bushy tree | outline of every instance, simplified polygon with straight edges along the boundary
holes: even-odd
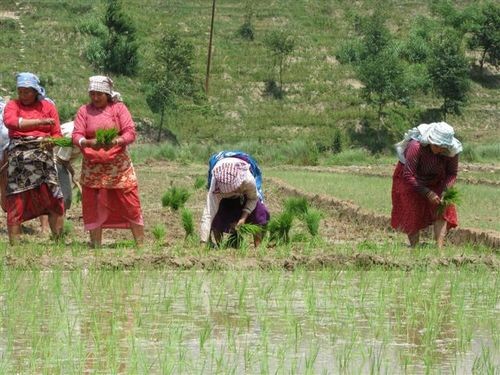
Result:
[[[442,97],[444,101],[441,107],[444,117],[449,113],[460,114],[462,106],[466,103],[468,91],[470,87],[470,82],[468,78],[468,63],[461,45],[461,38],[453,29],[446,29],[436,35],[431,46],[431,55],[428,62],[428,69],[432,84],[433,89],[438,96]]]
[[[479,60],[481,69],[483,71],[484,62],[488,61],[490,63],[495,66],[499,66],[500,56],[500,6],[492,3],[486,3],[480,10],[474,19],[474,21],[471,27],[471,37],[469,41],[469,47],[474,50],[481,50],[481,56]]]
[[[147,66],[144,73],[144,88],[147,103],[152,112],[160,114],[160,122],[158,130],[158,141],[160,141],[165,115],[167,111],[176,109],[179,98],[193,98],[196,94],[196,88],[192,66],[194,55],[194,48],[192,44],[181,39],[177,33],[167,31],[155,45],[154,53]]]
[[[273,67],[278,70],[279,91],[283,93],[283,74],[286,64],[286,60],[293,51],[295,47],[295,41],[292,35],[288,31],[282,30],[275,30],[266,35],[264,42],[271,54],[273,59]]]
[[[104,21],[105,31],[98,33],[90,43],[87,49],[87,57],[93,66],[97,69],[106,72],[131,76],[137,72],[138,62],[138,45],[135,39],[136,30],[131,20],[122,10],[120,0],[107,0],[107,6]]]

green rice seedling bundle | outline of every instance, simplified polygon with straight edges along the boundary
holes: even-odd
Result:
[[[254,224],[249,223],[245,223],[237,228],[237,232],[242,235],[244,234],[257,235],[263,232],[263,228],[261,226]]]
[[[171,207],[172,209],[177,210],[181,207],[183,207],[185,203],[189,198],[190,194],[185,188],[178,188],[174,186],[164,193],[162,200],[162,207]]]
[[[166,235],[166,230],[164,226],[159,224],[158,224],[154,226],[152,230],[152,233],[156,241],[159,242],[163,241]]]
[[[51,137],[47,139],[47,141],[59,147],[72,147],[73,143],[72,144],[72,139],[69,137],[63,137],[55,138]]]
[[[454,187],[450,187],[444,191],[441,202],[438,207],[437,211],[438,215],[442,215],[447,207],[451,205],[459,205],[461,202],[461,195],[459,191]]]
[[[118,136],[118,129],[114,128],[111,128],[107,129],[97,129],[96,134],[96,140],[98,144],[110,145],[114,139]]]
[[[194,233],[194,225],[193,216],[190,210],[186,209],[183,209],[181,214],[181,218],[183,229],[184,229],[186,238],[192,236]]]
[[[196,190],[200,189],[206,185],[206,178],[199,176],[198,176],[195,181],[194,184],[194,189]]]
[[[284,204],[285,208],[285,210],[289,212],[298,217],[303,217],[307,212],[309,208],[308,205],[307,199],[303,197],[291,197],[286,200]]]
[[[271,219],[268,224],[268,228],[270,235],[270,239],[279,242],[285,242],[285,243],[289,242],[289,233],[291,229],[293,221],[294,216],[292,212],[285,210],[284,212],[277,216]]]
[[[310,209],[304,216],[304,220],[306,225],[309,232],[312,236],[316,236],[319,232],[319,224],[322,217],[322,213],[318,210],[314,209]]]

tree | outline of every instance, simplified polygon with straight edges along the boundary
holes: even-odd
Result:
[[[492,3],[488,3],[482,7],[475,19],[470,31],[472,35],[469,41],[469,47],[474,50],[481,49],[480,66],[482,72],[484,63],[486,61],[497,67],[500,60],[500,6]]]
[[[470,84],[468,77],[468,63],[461,46],[461,39],[457,33],[451,29],[445,29],[444,31],[436,35],[431,45],[431,54],[428,63],[428,69],[433,89],[438,95],[444,99],[441,109],[445,118],[448,113],[460,114],[462,105],[465,105]]]
[[[147,103],[152,112],[160,114],[160,122],[158,130],[158,141],[160,141],[165,115],[167,111],[176,109],[179,98],[193,97],[196,93],[196,87],[192,67],[194,55],[194,47],[188,42],[182,40],[177,33],[167,32],[162,37],[159,42],[155,45],[153,57],[145,70],[144,88]]]
[[[105,32],[100,33],[92,40],[87,49],[87,57],[94,67],[105,72],[120,74],[131,76],[137,72],[138,62],[138,57],[137,53],[138,47],[135,37],[136,30],[129,17],[122,12],[120,0],[107,0],[107,7],[104,19]]]
[[[273,59],[273,67],[278,70],[279,90],[281,92],[283,92],[283,72],[285,68],[286,64],[286,60],[288,56],[292,53],[295,47],[295,41],[291,34],[284,30],[274,30],[268,34],[265,38],[264,42],[267,47],[270,51]]]

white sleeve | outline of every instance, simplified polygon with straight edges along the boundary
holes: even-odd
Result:
[[[256,183],[255,179],[249,170],[243,184],[243,193],[246,198],[246,202],[243,210],[248,212],[249,214],[253,212],[257,205],[258,197]]]
[[[201,219],[200,238],[201,241],[206,242],[209,240],[212,222],[219,208],[220,201],[220,197],[216,194],[214,194],[215,184],[215,178],[211,178],[211,184],[209,190],[207,194],[206,203]]]

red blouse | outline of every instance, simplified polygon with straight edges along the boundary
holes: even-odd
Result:
[[[61,133],[59,116],[56,108],[54,104],[47,100],[36,101],[32,106],[25,106],[18,100],[10,100],[7,104],[4,110],[4,124],[9,130],[9,137],[11,138],[31,136],[38,137],[45,137],[49,136],[53,137],[62,136]],[[56,123],[53,125],[41,125],[29,130],[25,130],[19,129],[19,118],[28,119],[32,119],[53,118]]]
[[[441,191],[448,187],[452,186],[456,182],[458,167],[458,155],[451,157],[439,154],[434,154],[429,146],[423,146],[417,141],[413,140],[408,143],[405,153],[406,162],[404,166],[403,176],[406,182],[412,186],[416,192],[424,195],[428,193],[431,187]]]

